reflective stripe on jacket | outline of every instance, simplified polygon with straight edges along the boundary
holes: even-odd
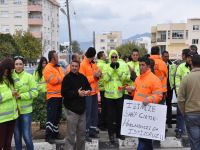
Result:
[[[13,75],[13,76],[15,84],[15,88],[19,93],[21,97],[21,99],[18,99],[17,102],[18,107],[20,115],[21,114],[26,114],[32,112],[32,105],[33,99],[37,97],[38,93],[37,89],[37,85],[32,75],[24,71],[20,72],[22,73],[16,73],[14,70]]]
[[[53,97],[58,97],[56,98],[62,97],[61,94],[61,89],[62,81],[64,77],[64,74],[61,67],[57,66],[53,66],[55,65],[51,63],[48,63],[44,69],[44,73],[43,73],[45,81],[46,81],[47,85],[47,100]]]
[[[135,81],[135,88],[136,88],[134,92],[133,93],[134,99],[135,101],[139,101],[144,102],[142,101],[147,100],[151,103],[159,103],[162,99],[162,94],[163,94],[162,90],[162,86],[161,82],[158,77],[151,72],[150,69],[147,72],[137,77]]]
[[[0,84],[0,123],[2,123],[16,119],[18,116],[17,106],[16,99],[14,98],[12,94],[12,90],[13,88],[6,86],[8,85],[4,83],[6,82],[4,82]]]
[[[38,93],[39,92],[41,92],[46,93],[47,89],[46,90],[47,86],[46,83],[44,79],[44,76],[41,77],[43,78],[39,78],[39,75],[37,70],[35,70],[33,74],[33,77],[37,84]]]
[[[167,85],[168,71],[166,63],[163,61],[159,55],[151,55],[151,57],[149,57],[155,61],[154,70],[155,74],[160,80],[162,84],[162,90],[163,92],[167,92]]]
[[[80,65],[80,69],[79,72],[86,76],[89,82],[92,89],[91,93],[89,94],[93,95],[97,94],[99,92],[98,85],[98,79],[93,76],[93,74],[97,71],[99,71],[99,68],[98,68],[96,63],[90,63],[88,59],[85,56],[84,58]]]

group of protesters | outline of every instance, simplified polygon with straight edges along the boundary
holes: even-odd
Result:
[[[32,106],[33,100],[40,98],[46,99],[47,110],[46,129],[45,140],[52,144],[57,139],[62,139],[59,133],[59,122],[61,118],[63,103],[67,126],[65,141],[65,150],[85,150],[85,141],[91,142],[93,138],[98,138],[99,129],[108,131],[109,143],[114,144],[117,139],[125,140],[125,136],[120,133],[121,128],[122,112],[124,99],[134,100],[142,102],[145,106],[150,103],[163,104],[167,104],[167,127],[172,128],[172,98],[174,89],[178,99],[177,114],[176,137],[180,138],[186,133],[184,120],[190,117],[185,118],[185,110],[190,110],[187,112],[192,112],[192,108],[186,109],[184,105],[186,101],[182,84],[183,77],[190,73],[195,67],[199,67],[199,62],[195,60],[199,57],[196,46],[192,45],[190,48],[182,50],[182,62],[179,66],[170,61],[168,50],[161,53],[159,47],[155,46],[151,48],[151,55],[147,55],[140,57],[140,53],[138,49],[133,49],[131,53],[131,60],[123,60],[117,50],[111,50],[108,55],[103,51],[98,51],[96,59],[96,52],[95,48],[91,47],[87,49],[82,60],[80,54],[73,54],[71,63],[63,70],[58,64],[58,54],[53,50],[48,53],[48,62],[45,57],[41,57],[39,64],[32,76],[24,70],[24,59],[21,55],[13,58],[4,58],[0,64],[0,149],[11,149],[11,141],[14,132],[15,145],[17,150],[22,150],[22,136],[28,150],[34,150],[31,132],[32,113],[33,111]],[[153,149],[152,139],[139,138],[138,150]],[[192,131],[188,133],[191,140],[191,147],[196,144]],[[101,102],[101,112],[99,117],[98,113],[98,101],[99,97]],[[186,121],[187,130],[192,130],[190,122]],[[179,97],[179,87],[181,91]],[[194,93],[189,93],[190,96]]]

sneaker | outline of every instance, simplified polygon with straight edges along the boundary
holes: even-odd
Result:
[[[92,134],[88,136],[91,138],[98,138],[100,137],[96,134]]]
[[[112,144],[116,143],[115,142],[115,140],[114,135],[109,135],[109,139]]]
[[[121,140],[125,140],[125,136],[123,135],[120,135],[118,136],[115,137],[118,138]]]
[[[58,134],[55,139],[58,140],[64,140],[64,136],[63,138],[60,134]]]
[[[180,132],[176,132],[175,138],[176,137],[178,139],[182,138],[182,133]]]
[[[50,144],[54,144],[55,143],[55,139],[53,138],[47,138],[44,140]]]
[[[167,124],[168,129],[169,128],[172,128],[172,124]]]

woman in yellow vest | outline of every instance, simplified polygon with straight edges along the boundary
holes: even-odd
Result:
[[[37,87],[36,83],[32,75],[24,71],[24,61],[23,57],[19,56],[15,56],[17,57],[14,57],[15,63],[14,61],[15,69],[13,73],[14,81],[15,85],[15,89],[18,91],[19,95],[17,99],[17,103],[19,112],[19,116],[16,122],[15,129],[14,133],[15,143],[16,150],[22,150],[22,135],[26,145],[26,146],[28,150],[32,150],[34,149],[32,139],[31,131],[32,115],[32,105],[33,99],[37,97],[38,94]]]
[[[15,96],[17,96],[17,92],[14,89],[14,81],[12,77],[12,71],[14,67],[14,63],[12,59],[10,58],[5,58],[5,59],[1,61],[0,66],[0,149],[12,150],[11,149],[11,142],[14,130],[16,118],[18,117],[17,106]]]

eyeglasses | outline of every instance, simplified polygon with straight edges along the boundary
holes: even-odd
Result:
[[[119,57],[115,56],[111,56],[112,59],[115,59],[113,58],[117,59]]]

